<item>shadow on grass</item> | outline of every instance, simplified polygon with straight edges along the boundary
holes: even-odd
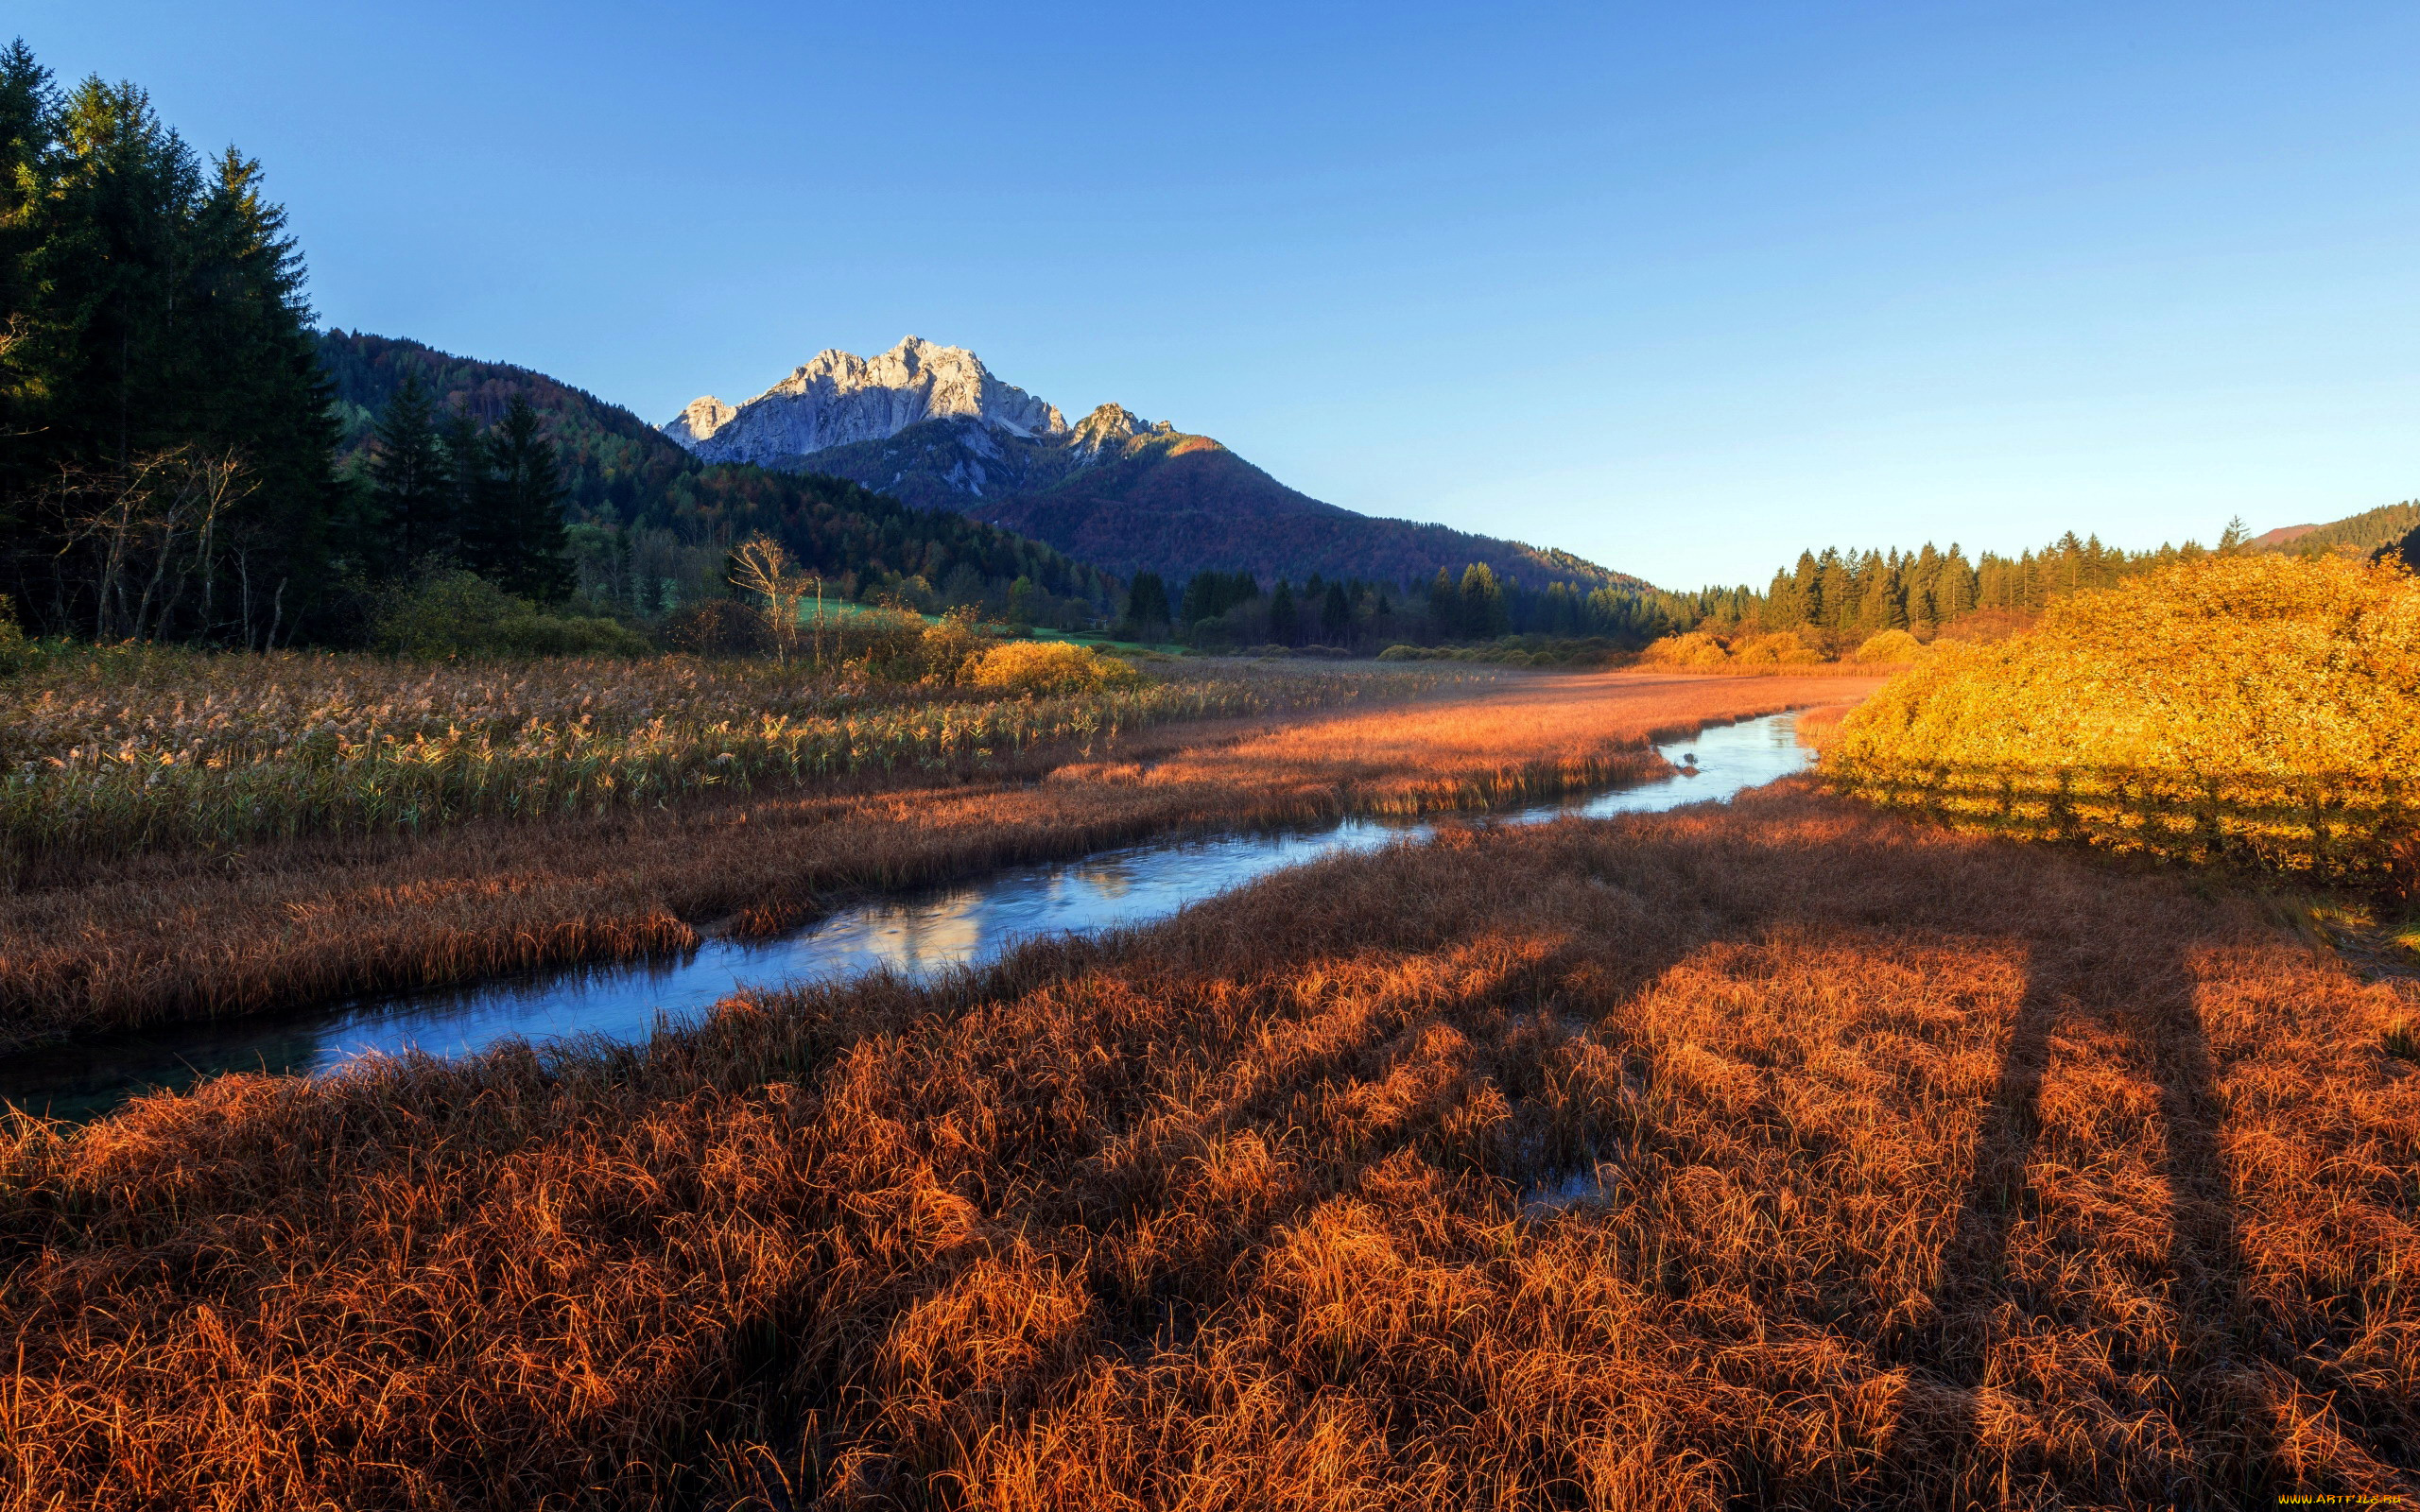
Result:
[[[2191,1508],[2266,1504],[2274,1494],[2273,1448],[2258,1418],[2246,1366],[2256,1349],[2242,1291],[2233,1175],[2217,1133],[2222,1114],[2211,1054],[2195,1000],[2196,975],[2181,952],[2122,965],[2122,971],[2153,984],[2123,1003],[2086,1005],[2074,993],[2073,974],[2111,966],[2088,950],[2049,971],[2037,958],[2011,1028],[1996,1093],[1983,1118],[1955,1228],[1941,1255],[1928,1328],[1917,1336],[1913,1366],[1942,1389],[1920,1394],[1935,1405],[1919,1453],[1931,1467],[1955,1466],[1947,1480],[1952,1506],[1989,1506],[2010,1501],[2013,1480],[2053,1484],[2056,1468],[2011,1456],[1993,1432],[1993,1398],[2002,1390],[2023,1393],[2027,1329],[2083,1323],[2057,1294],[2058,1276],[2021,1275],[2011,1244],[2020,1225],[2050,1223],[2033,1172],[2053,1168],[2063,1152],[2043,1150],[2040,1099],[2061,1025],[2092,1015],[2130,1041],[2157,1082],[2162,1177],[2168,1189],[2166,1272],[2151,1345],[2128,1359],[2122,1340],[2109,1363],[2134,1383],[2134,1407],[2168,1420],[2166,1437],[2204,1440],[2214,1425],[2234,1444],[2233,1464],[2214,1466],[2175,1455],[2168,1486],[2141,1488],[2168,1507]]]

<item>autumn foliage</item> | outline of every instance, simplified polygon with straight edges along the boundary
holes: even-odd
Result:
[[[2335,882],[2411,888],[2420,867],[2420,584],[2399,568],[2340,558],[2250,555],[2211,557],[2055,601],[2034,629],[1993,644],[1940,644],[1852,715],[1825,753],[1824,771],[1841,790],[1974,827],[2200,862],[2235,861]]]

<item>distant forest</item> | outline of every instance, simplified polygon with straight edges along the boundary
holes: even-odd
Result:
[[[2255,546],[2237,521],[2212,548],[2192,541],[2135,552],[2104,545],[2094,536],[2065,535],[2040,548],[2011,557],[1989,553],[1970,561],[1956,542],[1944,552],[1929,542],[1917,550],[1829,548],[1802,552],[1793,567],[1778,570],[1762,593],[1744,586],[1685,594],[1654,594],[1652,607],[1673,628],[1728,632],[1802,630],[1838,654],[1886,629],[1905,629],[1925,640],[1940,634],[1996,634],[2027,622],[2057,598],[2079,590],[2116,587],[2137,575],[2221,551],[2269,550],[2302,555],[2331,553],[2378,554],[2420,529],[2420,503],[2408,502],[2365,511],[2269,546]]]

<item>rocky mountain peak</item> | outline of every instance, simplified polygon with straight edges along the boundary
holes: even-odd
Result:
[[[1075,426],[1071,438],[1074,448],[1089,455],[1151,431],[1153,427],[1120,405],[1113,403],[1100,404]]]
[[[679,444],[693,450],[697,443],[705,441],[737,415],[736,408],[709,394],[694,400],[671,421],[660,428]]]
[[[775,464],[829,448],[888,438],[911,425],[932,419],[965,418],[1022,438],[1058,438],[1067,434],[1065,420],[1054,406],[995,378],[968,349],[938,345],[912,335],[872,359],[829,348],[762,393],[735,407],[709,396],[694,402],[661,429],[674,441],[708,461]]]

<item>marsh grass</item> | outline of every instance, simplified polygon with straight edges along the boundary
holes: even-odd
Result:
[[[1718,808],[1529,828],[1455,827],[1431,844],[1322,862],[1106,942],[1040,942],[981,975],[747,996],[645,1048],[507,1049],[466,1062],[394,1061],[319,1082],[228,1076],[76,1132],[22,1123],[0,1140],[1,1296],[17,1340],[0,1401],[0,1506],[1163,1507],[2265,1506],[2288,1489],[2392,1497],[2419,1474],[2420,1079],[2378,1047],[2420,999],[2357,979],[2228,897],[1785,788]]]
[[[11,872],[144,850],[217,849],[314,835],[426,832],[481,817],[513,820],[656,806],[695,795],[828,784],[871,772],[978,772],[1040,745],[1101,742],[1136,727],[1410,695],[1466,675],[1425,670],[1375,676],[1258,671],[1096,679],[1083,689],[966,688],[891,682],[765,663],[701,662],[685,657],[429,662],[336,653],[223,654],[130,645],[47,657],[38,670],[0,680],[0,864]]]
[[[256,844],[234,855],[175,852],[50,861],[51,879],[0,894],[0,1051],[103,1029],[328,1001],[353,994],[455,985],[503,972],[678,954],[709,931],[761,936],[802,924],[850,894],[942,881],[999,866],[1059,858],[1166,833],[1507,806],[1654,775],[1665,768],[1649,745],[1657,735],[1864,690],[1830,681],[1804,684],[1623,675],[1555,679],[1478,674],[1443,682],[1360,674],[1348,707],[1127,730],[997,755],[978,772],[871,770],[809,787],[709,791],[653,807],[474,820],[426,834],[327,835]],[[1245,682],[1268,700],[1301,699],[1356,673]]]

